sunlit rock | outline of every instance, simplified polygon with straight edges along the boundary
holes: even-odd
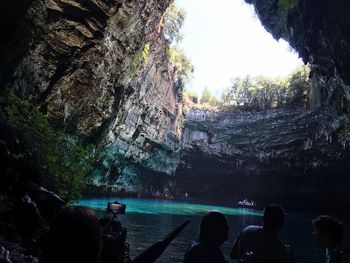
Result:
[[[271,202],[280,202],[296,208],[303,207],[303,199],[307,197],[310,203],[304,205],[321,206],[332,200],[338,200],[341,205],[349,199],[342,199],[348,190],[344,185],[348,184],[347,172],[350,168],[347,160],[350,156],[350,150],[344,147],[348,131],[348,121],[346,115],[340,115],[336,116],[332,110],[272,109],[267,111],[257,112],[231,111],[211,112],[199,110],[193,110],[186,114],[182,140],[181,161],[176,173],[177,188],[194,196],[218,197],[239,200],[244,197]],[[337,183],[337,187],[328,185],[328,179]],[[324,196],[324,200],[318,199],[320,195]],[[344,186],[340,188],[339,181]]]

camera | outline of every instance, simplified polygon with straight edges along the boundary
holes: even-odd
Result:
[[[113,202],[108,202],[107,207],[107,212],[114,214],[112,215],[121,214],[125,214],[126,206],[125,204],[122,204],[117,201]]]

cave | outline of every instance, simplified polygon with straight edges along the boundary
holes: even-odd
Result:
[[[159,22],[170,1],[155,1],[156,9],[151,12],[153,3],[119,2],[115,4],[98,2],[86,3],[48,1],[44,3],[34,2],[18,3],[21,9],[15,9],[10,3],[4,2],[2,27],[10,32],[1,44],[1,72],[2,94],[6,95],[11,90],[24,97],[30,94],[51,125],[64,131],[73,139],[96,145],[101,153],[100,161],[93,173],[95,183],[102,189],[134,193],[141,192],[147,193],[158,174],[168,175],[171,181],[176,181],[174,193],[192,192],[196,195],[210,196],[223,186],[222,197],[233,195],[235,199],[245,193],[252,198],[261,198],[266,201],[278,197],[286,204],[301,208],[310,206],[296,201],[295,196],[313,197],[310,203],[319,208],[347,208],[349,197],[346,188],[349,152],[349,72],[348,23],[346,16],[348,4],[343,1],[295,1],[291,4],[280,5],[278,1],[245,1],[254,6],[257,15],[264,27],[277,39],[283,38],[297,51],[303,62],[311,64],[312,106],[308,111],[273,111],[253,116],[226,112],[216,113],[195,111],[184,114],[181,104],[183,84],[178,81],[180,73],[165,57],[167,39],[161,36],[162,26]],[[148,56],[146,65],[138,68],[143,55]],[[294,186],[287,194],[282,190],[286,184]],[[190,189],[194,182],[201,185],[200,189]],[[141,17],[135,11],[138,7],[146,15]],[[232,121],[237,118],[245,119],[247,123]],[[203,138],[195,139],[197,132],[203,133]],[[206,167],[201,167],[202,160],[206,160]],[[5,122],[4,129],[10,129]],[[135,75],[136,68],[140,74]],[[8,139],[4,134],[3,141]]]
[[[192,111],[186,116],[182,140],[183,144],[181,161],[176,173],[180,184],[179,188],[197,195],[217,196],[238,198],[245,195],[252,199],[264,199],[267,203],[277,199],[281,202],[296,209],[308,208],[344,210],[350,202],[347,196],[347,178],[349,151],[343,136],[349,125],[347,120],[349,105],[347,73],[341,65],[346,67],[348,56],[346,47],[336,46],[347,41],[347,27],[341,18],[347,4],[343,2],[331,3],[327,1],[313,2],[295,1],[295,7],[280,7],[278,1],[245,1],[254,5],[256,13],[266,30],[276,39],[284,38],[297,51],[303,62],[312,65],[310,74],[312,99],[308,110],[289,109],[284,111],[273,110],[265,112],[247,113]],[[343,40],[330,44],[335,38]]]
[[[172,0],[131,1],[117,0],[97,0],[85,1],[71,0],[19,1],[16,7],[8,0],[0,3],[0,27],[4,33],[0,43],[0,113],[1,199],[6,203],[0,212],[5,214],[13,208],[28,182],[38,184],[71,200],[82,195],[111,196],[175,197],[189,195],[196,198],[225,200],[234,203],[246,197],[263,205],[277,201],[292,210],[346,213],[350,207],[349,175],[350,165],[350,37],[349,1],[344,0],[245,0],[246,4],[251,4],[263,26],[276,39],[285,39],[310,68],[311,97],[309,107],[272,108],[260,111],[252,110],[243,111],[192,109],[185,111],[183,101],[184,84],[181,78],[184,70],[171,60],[164,16]]]
[[[1,44],[2,94],[7,94],[11,90],[23,98],[29,95],[54,128],[62,129],[74,140],[95,144],[100,152],[100,159],[93,173],[94,181],[103,189],[133,193],[149,191],[157,174],[169,175],[170,181],[177,181],[173,193],[192,192],[196,195],[229,195],[239,196],[245,192],[253,198],[270,198],[264,195],[267,189],[276,189],[275,196],[270,192],[269,197],[293,200],[292,195],[321,196],[312,202],[319,207],[333,207],[334,202],[341,208],[348,203],[346,182],[349,136],[348,125],[349,97],[348,55],[347,41],[349,32],[345,12],[347,4],[340,1],[333,3],[295,1],[295,6],[279,6],[278,1],[245,1],[254,5],[256,13],[262,24],[277,40],[283,38],[297,51],[303,62],[311,64],[312,106],[306,111],[274,111],[256,116],[249,125],[232,119],[250,119],[248,115],[224,112],[215,114],[195,111],[185,114],[181,106],[183,85],[179,79],[180,72],[165,56],[167,39],[160,34],[159,20],[170,2],[160,0],[155,11],[150,15],[153,2],[140,4],[140,8],[148,15],[139,20],[135,10],[137,3],[131,2],[104,5],[100,3],[78,4],[69,1],[60,3],[49,1],[44,3],[34,2],[23,2],[18,12],[9,4],[1,26],[12,31],[6,41]],[[188,188],[194,182],[202,184],[207,191],[201,192]],[[279,191],[291,180],[294,187],[288,194]],[[259,185],[263,181],[275,183],[249,189],[249,185]],[[137,68],[142,61],[142,56],[148,56],[146,65]],[[202,158],[208,161],[202,173],[200,165]],[[327,186],[329,180],[336,182],[333,190]],[[218,190],[225,185],[226,180],[231,182],[225,191]],[[190,138],[203,131],[203,139]],[[14,19],[12,30],[5,25]],[[135,27],[135,23],[143,23],[143,27]],[[260,129],[267,133],[260,137]],[[293,204],[302,209],[302,204]],[[43,16],[32,16],[33,12]],[[252,132],[245,138],[247,130]],[[217,142],[227,140],[226,144]]]

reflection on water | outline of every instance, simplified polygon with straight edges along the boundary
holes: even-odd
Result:
[[[131,257],[133,258],[153,243],[161,239],[174,228],[188,219],[192,221],[171,244],[157,262],[161,263],[178,262],[182,262],[184,253],[187,248],[190,244],[198,235],[198,227],[201,215],[210,210],[216,210],[222,212],[227,216],[230,227],[229,240],[224,244],[223,249],[227,259],[234,240],[237,235],[242,228],[247,225],[254,224],[260,225],[262,220],[262,212],[258,211],[200,204],[181,201],[174,201],[151,199],[118,198],[118,201],[127,205],[126,214],[118,216],[118,220],[128,229],[127,240],[130,246]],[[290,244],[296,255],[297,262],[313,263],[324,262],[324,253],[313,243],[311,220],[317,215],[289,213],[286,220],[286,224],[280,236],[281,240],[286,244]],[[115,198],[98,199],[82,199],[77,204],[91,207],[101,216],[106,214],[105,209],[108,202],[115,201]]]
[[[187,202],[180,201],[153,199],[119,198],[118,199],[119,202],[127,204],[127,213],[136,213],[156,215],[162,215],[166,214],[173,215],[193,215],[200,214],[200,215],[209,210],[216,210],[221,212],[227,215],[243,215],[260,216],[262,215],[261,211],[250,210],[246,209],[239,209],[220,206],[215,206],[200,204],[195,204]],[[115,197],[111,199],[84,199],[79,201],[79,205],[85,205],[95,209],[105,209],[107,202],[115,201]]]

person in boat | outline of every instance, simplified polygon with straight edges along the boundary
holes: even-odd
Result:
[[[56,219],[51,226],[41,255],[39,259],[39,263],[97,263],[100,257],[101,243],[101,230],[99,222],[95,213],[90,208],[79,206],[71,206],[65,208],[58,214]]]
[[[344,228],[342,222],[331,216],[327,215],[322,215],[312,220],[312,224],[314,229],[313,234],[315,238],[319,245],[326,249],[326,263],[340,263],[342,255],[343,250],[341,248],[344,232]]]
[[[255,206],[255,202],[253,201],[250,202],[246,197],[243,201],[239,201],[238,204],[239,206],[248,207],[253,207]]]
[[[191,245],[187,250],[184,257],[184,263],[227,263],[221,249],[222,244],[227,240],[229,227],[226,217],[221,213],[216,211],[212,211],[207,213],[203,216],[201,220],[198,239],[194,242]]]
[[[264,209],[263,222],[263,226],[258,226],[252,225],[248,226],[241,231],[235,241],[231,253],[231,258],[234,259],[239,260],[239,262],[266,263],[284,263],[293,262],[288,250],[284,244],[276,237],[283,228],[285,215],[284,210],[279,205],[269,205]]]
[[[245,198],[242,203],[245,205],[250,205],[250,203],[247,198]]]

